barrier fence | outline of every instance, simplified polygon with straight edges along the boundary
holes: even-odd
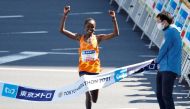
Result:
[[[181,38],[183,42],[182,61],[182,73],[180,78],[179,80],[180,84],[184,78],[190,87],[190,80],[188,76],[189,74],[190,76],[190,9],[185,4],[188,2],[184,3],[180,2],[185,0],[110,0],[110,5],[111,3],[116,2],[118,6],[117,12],[119,13],[121,9],[125,11],[128,15],[126,21],[130,20],[129,19],[133,20],[134,24],[133,29],[134,31],[136,27],[138,27],[143,31],[141,37],[142,40],[144,36],[146,36],[150,39],[149,48],[150,48],[154,45],[158,47],[160,49],[164,40],[163,36],[163,32],[158,30],[155,19],[157,14],[163,11],[167,11],[171,13],[171,14],[174,18],[174,23],[170,26],[176,27],[181,34]],[[190,94],[190,90],[188,95],[189,96]]]

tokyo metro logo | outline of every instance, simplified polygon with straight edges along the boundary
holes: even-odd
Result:
[[[2,92],[2,96],[4,96],[12,98],[16,98],[16,97],[18,90],[18,86],[9,84],[4,84]]]

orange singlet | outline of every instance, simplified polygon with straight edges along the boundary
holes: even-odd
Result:
[[[80,39],[79,57],[79,72],[81,71],[85,71],[91,73],[99,73],[101,71],[100,62],[99,57],[98,59],[99,51],[97,39],[95,35],[93,35],[92,37],[91,35],[90,42],[91,43],[87,43],[84,39],[84,37],[83,35]]]

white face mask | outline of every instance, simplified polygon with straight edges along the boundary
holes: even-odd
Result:
[[[163,23],[157,23],[157,27],[159,30],[163,30],[164,29],[164,25],[161,24]]]

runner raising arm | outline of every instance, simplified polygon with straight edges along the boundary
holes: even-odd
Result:
[[[97,35],[98,42],[101,42],[99,41],[110,39],[114,37],[119,35],[119,30],[117,21],[116,16],[114,11],[110,10],[109,9],[109,14],[112,18],[112,22],[113,22],[114,29],[113,33],[107,34],[101,34]]]
[[[110,10],[109,9],[109,14],[112,18],[112,20],[114,28],[113,33],[107,34],[102,34],[96,35],[98,42],[99,43],[100,41],[110,39],[114,37],[119,35],[119,30],[117,21],[116,16],[114,11]],[[65,27],[65,23],[68,15],[70,11],[70,6],[66,6],[65,8],[64,6],[64,13],[63,17],[61,21],[60,32],[61,32],[67,36],[68,37],[72,39],[77,40],[79,41],[81,36],[82,35],[76,34],[78,33],[74,33],[70,31],[68,31]],[[95,27],[94,28],[95,30]]]
[[[60,32],[61,32],[68,37],[74,40],[80,41],[79,42],[79,66],[78,64],[79,72],[79,76],[88,75],[98,75],[101,71],[101,63],[99,57],[100,50],[99,49],[99,44],[102,40],[106,40],[110,39],[119,35],[119,31],[117,22],[116,18],[115,13],[114,11],[109,11],[109,14],[112,18],[114,29],[112,33],[108,34],[102,34],[96,35],[94,34],[96,26],[96,21],[92,18],[87,18],[84,23],[85,34],[79,35],[81,34],[74,33],[69,31],[65,29],[65,23],[67,16],[70,11],[70,7],[69,6],[65,6],[67,7],[64,7],[64,14],[62,20],[61,18],[61,23]],[[88,91],[86,93],[86,102],[85,100],[86,109],[91,109],[92,105],[92,103],[96,103],[97,102],[99,90],[97,88],[96,90]]]
[[[65,6],[64,9],[64,14],[61,20],[60,32],[64,34],[68,37],[72,39],[77,40],[79,41],[80,37],[80,35],[76,33],[74,33],[65,29],[65,24],[68,14],[70,11],[70,6]]]

